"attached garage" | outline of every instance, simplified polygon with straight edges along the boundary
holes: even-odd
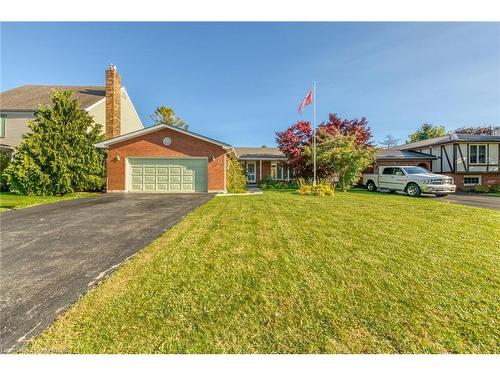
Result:
[[[188,193],[213,192],[226,192],[226,177],[227,157],[234,153],[234,149],[228,144],[182,129],[162,124],[143,129],[106,140],[94,146],[108,150],[107,165],[107,192],[114,192]]]
[[[129,184],[129,191],[134,192],[208,192],[208,187],[207,179],[208,171],[208,162],[206,158],[201,159],[195,158],[128,158]]]

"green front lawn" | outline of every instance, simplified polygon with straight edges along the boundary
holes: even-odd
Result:
[[[218,197],[193,212],[77,303],[27,348],[27,352],[40,353],[429,353],[453,352],[466,353],[498,353],[500,332],[499,316],[500,212],[396,195],[357,192],[337,193],[335,197],[300,196],[290,192],[270,191],[262,195]]]
[[[6,192],[0,192],[0,212],[12,209],[22,208],[30,206],[53,202],[70,199],[85,197],[94,195],[97,193],[81,193],[69,194],[62,196],[27,196],[19,195],[14,193]]]

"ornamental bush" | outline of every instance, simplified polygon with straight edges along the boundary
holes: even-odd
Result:
[[[297,193],[301,195],[306,195],[329,196],[333,196],[335,192],[335,185],[331,181],[326,179],[322,179],[318,180],[315,186],[311,180],[306,180],[300,177],[297,181],[298,186]]]
[[[287,181],[283,181],[281,180],[277,181],[268,176],[260,181],[259,182],[258,184],[261,189],[276,189],[280,190],[297,189],[297,184],[295,180]]]
[[[51,104],[47,106],[40,106],[34,113],[35,119],[27,123],[31,131],[23,136],[23,141],[17,148],[12,161],[4,173],[12,191],[26,195],[62,195],[82,191],[97,191],[103,189],[105,182],[105,164],[106,152],[95,148],[94,144],[103,140],[102,126],[94,122],[93,118],[85,111],[81,109],[78,101],[72,98],[72,91],[55,91],[50,97]]]
[[[230,193],[243,193],[247,191],[247,181],[245,173],[243,167],[239,161],[232,158],[228,158],[228,163],[226,179],[227,177],[227,191]]]

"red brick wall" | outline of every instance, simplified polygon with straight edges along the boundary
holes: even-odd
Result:
[[[121,78],[115,66],[110,65],[110,67],[106,70],[105,79],[106,86],[105,87],[105,117],[106,121],[105,128],[106,138],[112,138],[121,135]]]
[[[443,172],[443,173],[436,172],[436,173],[446,175],[452,177],[457,188],[461,188],[464,187],[463,180],[464,182],[464,177],[469,176],[481,176],[481,185],[500,185],[500,173],[477,173],[471,172],[464,174],[456,174]]]
[[[108,191],[122,191],[126,190],[126,157],[208,157],[208,191],[224,191],[225,188],[224,183],[224,162],[226,150],[215,144],[169,129],[162,129],[139,137],[110,146],[107,159]],[[168,146],[162,145],[163,138],[169,136],[172,140],[172,144]],[[118,155],[120,160],[116,160]]]
[[[262,179],[265,179],[266,177],[270,177],[271,173],[271,161],[262,161]]]

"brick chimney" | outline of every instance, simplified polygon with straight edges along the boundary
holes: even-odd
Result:
[[[105,127],[107,139],[121,135],[121,78],[116,68],[113,64],[110,64],[108,69],[106,70],[105,83],[106,111],[106,127]]]

